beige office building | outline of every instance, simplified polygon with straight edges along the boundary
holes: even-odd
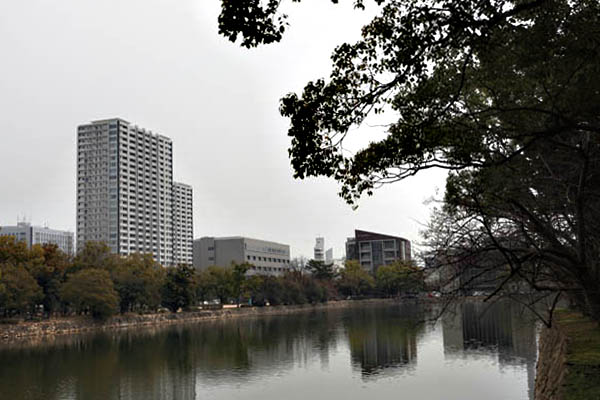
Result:
[[[219,238],[211,237],[205,237],[194,240],[193,251],[193,264],[195,268],[203,269],[213,266],[217,266],[228,267],[234,262],[239,264],[245,262],[252,264],[254,266],[248,272],[249,275],[256,274],[277,275],[281,275],[287,271],[291,270],[290,261],[290,249],[289,245],[268,241],[248,238],[239,236],[233,237],[223,237]]]

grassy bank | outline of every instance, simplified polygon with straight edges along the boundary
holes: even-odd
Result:
[[[557,322],[561,330],[566,336],[568,341],[566,361],[568,368],[563,387],[564,400],[600,400],[600,327],[597,322],[588,319],[575,312],[563,311],[557,315]]]

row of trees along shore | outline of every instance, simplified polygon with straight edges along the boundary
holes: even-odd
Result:
[[[174,312],[191,309],[218,300],[220,304],[235,303],[251,304],[256,306],[315,303],[355,296],[388,297],[421,290],[423,282],[422,270],[409,263],[398,263],[378,268],[377,276],[372,276],[356,262],[350,261],[338,275],[331,267],[313,260],[308,263],[309,275],[294,270],[278,277],[246,274],[253,265],[245,263],[222,267],[214,266],[204,270],[197,270],[189,266],[162,268],[149,254],[135,254],[125,257],[113,254],[105,243],[90,242],[74,257],[69,257],[54,245],[34,245],[30,250],[24,242],[17,242],[13,237],[0,237],[0,316],[9,321],[20,318],[42,318],[79,314],[85,314],[101,320],[118,313],[152,313],[164,308]]]

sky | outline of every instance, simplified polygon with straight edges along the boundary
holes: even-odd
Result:
[[[445,172],[428,171],[404,181],[383,187],[369,197],[363,197],[355,211],[338,196],[339,183],[327,178],[294,179],[287,152],[291,140],[286,134],[290,122],[278,114],[279,99],[289,92],[300,92],[307,82],[330,75],[330,55],[337,44],[358,40],[361,28],[378,10],[373,5],[365,11],[353,11],[350,1],[338,6],[322,0],[311,0],[285,5],[291,26],[280,43],[247,50],[218,35],[217,18],[221,7],[218,0],[31,0],[0,1],[0,225],[15,225],[18,218],[57,229],[75,230],[76,154],[76,127],[93,120],[117,117],[173,139],[174,180],[194,186],[194,237],[239,235],[290,244],[292,257],[302,255],[311,258],[316,236],[324,236],[326,248],[334,247],[334,258],[344,257],[344,243],[356,228],[405,237],[418,246],[419,232],[428,219],[429,207],[423,202],[443,192]],[[382,127],[364,126],[351,133],[357,146],[383,137]]]

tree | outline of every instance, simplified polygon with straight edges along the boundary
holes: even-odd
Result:
[[[285,276],[281,278],[270,276],[264,276],[264,296],[270,305],[275,306],[283,304],[286,300],[286,293],[284,293],[285,289],[283,283],[286,278]]]
[[[196,298],[201,302],[212,300],[217,296],[214,292],[215,283],[213,277],[208,270],[197,270],[195,274]]]
[[[376,286],[385,294],[389,296],[399,295],[404,292],[413,292],[422,290],[423,286],[423,270],[417,267],[410,262],[402,261],[397,261],[391,264],[381,266],[377,269],[376,276]]]
[[[244,296],[251,299],[251,305],[262,306],[266,305],[267,301],[267,297],[265,287],[265,281],[266,277],[259,275],[252,275],[247,277],[243,283],[242,291]]]
[[[31,253],[27,246],[26,241],[17,241],[15,237],[11,236],[0,236],[0,264],[9,263],[13,265],[18,265],[29,262],[31,259]]]
[[[120,265],[120,256],[112,253],[110,248],[106,243],[102,242],[87,241],[75,257],[70,272],[75,272],[84,269],[91,268],[112,270],[116,268]]]
[[[125,312],[144,309],[151,310],[156,310],[161,303],[161,291],[164,281],[164,270],[153,258],[151,254],[132,254],[122,260],[120,266],[111,271],[111,276],[120,299],[120,308],[121,312]]]
[[[354,296],[367,294],[373,288],[375,283],[373,278],[357,261],[351,260],[347,260],[345,263],[345,268],[341,271],[338,286],[341,292],[346,295]]]
[[[311,259],[306,266],[306,268],[316,279],[327,280],[332,280],[335,276],[335,272],[332,264],[326,264],[322,261],[318,261],[313,259]]]
[[[0,268],[0,299],[2,299],[5,294],[6,287],[5,286],[2,282],[3,282],[2,277],[2,271]]]
[[[17,313],[21,314],[34,311],[35,306],[43,297],[43,292],[35,280],[25,268],[8,264],[0,264],[1,278],[0,285],[3,289],[0,293],[0,308],[4,309],[5,314],[12,314]]]
[[[162,289],[162,304],[167,308],[173,312],[177,312],[180,308],[185,309],[192,305],[195,301],[196,297],[196,287],[195,272],[194,268],[186,265],[181,265],[167,269],[166,275]]]
[[[210,290],[219,300],[221,304],[226,304],[232,296],[235,296],[233,285],[233,275],[232,277],[233,270],[230,268],[225,268],[216,266],[212,266],[207,269],[209,275],[211,286]]]
[[[44,311],[50,315],[58,310],[60,306],[60,299],[59,292],[61,284],[64,282],[66,272],[71,265],[71,261],[69,256],[60,250],[56,244],[45,244],[41,246],[34,245],[34,251],[41,250],[42,256],[40,262],[33,263],[29,267],[29,271],[43,291],[43,298],[42,303],[44,307]]]
[[[253,266],[250,264],[245,262],[240,264],[233,262],[231,268],[231,286],[232,294],[236,300],[236,304],[239,308],[240,298],[242,295],[244,288],[244,283],[246,279],[246,272]]]
[[[598,216],[600,141],[597,105],[600,101],[600,81],[595,78],[599,72],[600,4],[592,0],[405,1],[377,0],[382,12],[362,29],[362,39],[352,44],[342,44],[334,51],[331,77],[308,83],[301,94],[290,94],[281,100],[281,113],[290,119],[291,161],[296,178],[323,175],[336,179],[342,184],[340,195],[354,206],[359,197],[386,183],[395,182],[433,167],[450,170],[445,198],[447,214],[454,214],[459,222],[471,224],[482,234],[469,236],[469,241],[479,239],[475,247],[496,254],[503,259],[501,267],[509,272],[495,292],[500,293],[504,284],[517,277],[537,291],[554,295],[566,293],[594,318],[600,320],[600,285]],[[285,17],[277,13],[279,1],[256,2],[221,1],[220,32],[234,42],[240,34],[246,47],[280,40],[286,26]],[[386,137],[350,154],[343,141],[373,114],[393,115],[383,126],[387,126]]]
[[[61,300],[71,307],[76,311],[80,313],[90,313],[94,319],[104,320],[117,312],[119,305],[119,299],[118,294],[115,290],[112,281],[108,272],[97,268],[87,268],[69,275],[66,282],[61,286],[60,293]]]
[[[296,272],[289,272],[285,273],[281,280],[281,299],[283,304],[305,304],[308,300],[304,291],[303,278],[302,273],[294,271]]]

